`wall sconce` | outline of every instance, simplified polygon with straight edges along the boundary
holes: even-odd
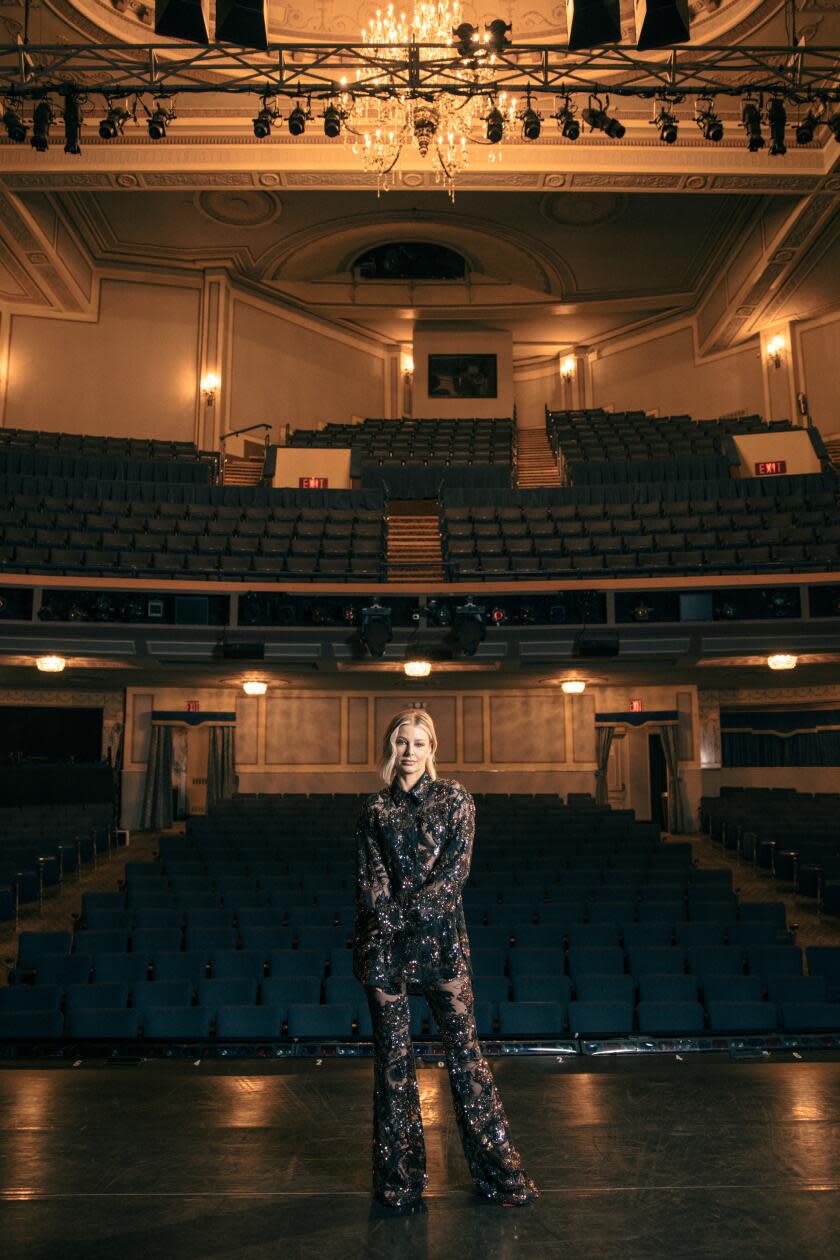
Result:
[[[786,347],[786,342],[784,337],[780,335],[775,335],[766,343],[766,352],[768,360],[776,370],[781,367],[782,355]]]
[[[209,372],[204,375],[201,380],[200,385],[207,407],[212,407],[215,403],[216,393],[221,384],[220,377],[215,372]]]
[[[565,356],[561,361],[559,369],[561,377],[564,381],[569,381],[574,378],[576,371],[576,362],[574,356]]]
[[[404,375],[409,376],[413,374],[414,370],[414,361],[412,355],[408,354],[403,354],[401,357],[401,370]]]

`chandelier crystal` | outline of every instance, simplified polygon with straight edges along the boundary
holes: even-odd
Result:
[[[338,99],[346,142],[361,160],[364,170],[376,176],[377,195],[396,183],[395,168],[403,148],[411,146],[434,163],[436,182],[443,184],[453,202],[456,175],[469,166],[471,144],[490,144],[489,160],[502,160],[497,141],[489,139],[485,128],[491,111],[498,111],[503,128],[517,118],[517,100],[504,92],[496,94],[485,89],[497,54],[474,34],[475,51],[466,57],[454,47],[454,34],[462,21],[459,0],[418,0],[411,16],[396,12],[393,4],[377,12],[362,32],[362,42],[371,48],[371,65],[356,71],[356,83],[366,91],[360,96],[342,79],[343,90]]]

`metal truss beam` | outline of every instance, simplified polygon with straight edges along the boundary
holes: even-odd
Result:
[[[472,74],[447,45],[272,44],[265,53],[242,50],[229,45],[141,44],[0,45],[0,95],[27,99],[75,88],[84,93],[120,96],[230,93],[327,98],[347,92],[356,97],[413,97],[445,93],[462,97],[503,92],[539,96],[574,94],[680,98],[695,95],[739,97],[759,92],[780,94],[791,100],[840,100],[840,46],[711,45],[674,47],[658,52],[639,53],[635,47],[609,46],[572,54],[563,45],[515,45]]]

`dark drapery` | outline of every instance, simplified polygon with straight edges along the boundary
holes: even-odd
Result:
[[[168,726],[159,725],[152,723],[142,816],[142,829],[163,829],[171,826],[173,821],[172,776],[172,729]]]
[[[840,766],[840,709],[800,709],[770,710],[735,710],[721,713],[722,763],[724,767]]]
[[[208,812],[218,801],[232,797],[236,787],[235,762],[235,728],[231,726],[211,725],[209,729],[207,787],[207,806]]]
[[[687,811],[682,782],[679,772],[678,751],[678,729],[676,725],[669,724],[660,726],[659,732],[664,751],[668,774],[668,831],[672,834],[685,834],[689,829],[687,823]]]
[[[598,726],[596,730],[596,754],[597,760],[595,800],[598,805],[608,805],[607,771],[609,755],[615,731],[615,726]]]

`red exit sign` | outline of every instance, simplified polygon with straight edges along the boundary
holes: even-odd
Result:
[[[765,461],[755,463],[755,476],[781,475],[786,474],[786,460],[778,460],[776,461]]]
[[[328,477],[313,477],[307,476],[299,478],[299,488],[310,489],[324,489],[328,488]]]
[[[200,705],[198,700],[187,700],[185,706],[185,711],[190,712],[199,712]]]
[[[643,706],[642,699],[638,698],[634,698],[629,700],[629,712],[640,713],[643,711]]]

